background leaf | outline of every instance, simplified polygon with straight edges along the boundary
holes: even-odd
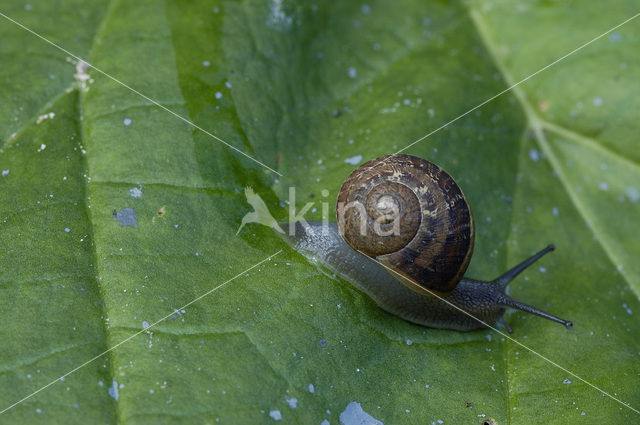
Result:
[[[492,417],[499,423],[630,423],[637,414],[490,330],[464,333],[421,328],[386,314],[344,281],[333,279],[283,244],[271,229],[251,224],[234,237],[243,215],[251,210],[244,197],[244,187],[252,186],[279,219],[286,218],[289,187],[296,187],[296,208],[315,202],[307,218],[321,220],[324,202],[332,212],[340,184],[358,163],[398,150],[636,13],[634,3],[499,2],[293,2],[115,1],[5,2],[1,11],[280,172],[280,178],[93,70],[84,90],[77,80],[74,60],[5,19],[0,24],[0,171],[0,302],[4,325],[0,329],[0,398],[3,409],[174,310],[170,318],[5,413],[2,423],[272,423],[279,413],[282,423],[340,423],[340,415],[352,401],[383,423],[478,423]],[[558,250],[514,283],[510,295],[575,321],[573,331],[522,313],[507,314],[517,339],[636,408],[640,403],[638,388],[640,270],[637,219],[640,209],[638,151],[638,23],[633,21],[407,150],[447,169],[465,190],[477,222],[476,249],[468,275],[489,279],[551,241]],[[286,251],[181,312],[178,308],[280,249]],[[137,227],[122,226],[112,214],[128,207],[136,211]]]

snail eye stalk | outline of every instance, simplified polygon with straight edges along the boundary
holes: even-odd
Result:
[[[540,317],[545,318],[552,321],[563,324],[567,329],[571,329],[573,326],[572,322],[558,317],[537,308],[513,299],[505,295],[504,294],[504,298],[498,301],[500,305],[511,308],[530,313]]]
[[[552,244],[550,244],[542,250],[535,254],[530,257],[506,272],[494,280],[493,282],[499,285],[504,289],[510,281],[511,281],[516,277],[523,271],[549,252],[555,250],[555,246]]]
[[[513,299],[504,294],[498,302],[503,306],[530,313],[562,324],[569,329],[573,327],[573,322],[560,318],[537,308]],[[516,277],[523,271],[549,252],[553,251],[555,247],[552,243],[542,250],[525,260],[494,280],[493,282],[497,284],[503,289]],[[501,322],[511,334],[513,332],[503,319]]]

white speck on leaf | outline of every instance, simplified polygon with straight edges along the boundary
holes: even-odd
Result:
[[[348,72],[348,76],[351,78],[355,78],[357,76],[357,72],[356,68],[352,67],[349,67]]]
[[[635,203],[639,201],[640,199],[640,193],[637,188],[633,187],[629,187],[626,189],[626,193],[630,200],[630,201]],[[3,175],[4,177],[4,173],[3,171]],[[8,169],[7,172],[8,174]]]
[[[315,391],[314,385],[313,384],[309,384],[308,387],[308,391],[313,394]]]
[[[346,407],[344,411],[340,415],[340,422],[344,425],[383,425],[383,423],[364,411],[360,403],[356,402],[350,402]]]
[[[570,384],[573,382],[569,379],[565,379],[563,382],[563,384]]]
[[[76,65],[76,72],[74,75],[74,79],[79,83],[82,90],[86,92],[88,90],[87,83],[90,79],[90,75],[88,73],[89,65],[83,61],[79,61]]]
[[[111,397],[115,400],[118,401],[119,397],[119,389],[118,384],[116,380],[113,380],[111,387],[109,387],[108,392]]]
[[[136,187],[129,189],[130,196],[133,198],[140,198],[142,195],[142,191],[140,187]]]
[[[69,228],[65,228],[64,231],[68,233],[72,230]]]
[[[208,60],[204,60],[206,61],[203,61],[202,65],[205,67],[209,67],[211,66],[211,62]]]
[[[283,9],[283,0],[273,0],[270,6],[270,10],[271,12],[268,23],[273,27],[282,30],[288,29],[290,27],[293,20],[292,17],[286,15],[285,11]]]
[[[48,119],[52,119],[55,117],[55,113],[51,112],[44,114],[39,116],[37,119],[36,124],[39,124]]]
[[[224,95],[220,92],[216,92],[215,94],[215,98],[217,99],[221,99],[223,96]]]
[[[150,325],[147,321],[143,321],[142,324],[143,329],[147,329]]]
[[[129,126],[132,122],[133,121],[129,118],[125,118],[123,121],[123,123],[125,126]]]
[[[37,152],[41,152],[45,150],[46,148],[46,144],[41,144],[39,150],[38,148]]]
[[[356,155],[352,157],[350,157],[345,159],[345,163],[351,164],[352,165],[356,165],[360,163],[362,161],[363,157],[362,155]]]
[[[2,177],[5,177],[9,175],[10,171],[10,169],[5,169],[7,170],[2,170]]]
[[[595,97],[593,100],[593,105],[597,107],[601,106],[603,103],[603,99],[600,97]]]
[[[137,218],[133,209],[131,208],[125,208],[115,213],[114,219],[119,222],[121,226],[126,226],[137,227]]]
[[[278,410],[272,410],[269,412],[269,416],[276,421],[278,421],[282,419],[282,416],[280,411]]]
[[[298,399],[294,397],[290,398],[289,398],[287,396],[286,401],[290,408],[295,409],[297,408]]]
[[[535,149],[531,149],[529,152],[529,156],[532,161],[536,162],[538,161],[540,157],[539,152]]]

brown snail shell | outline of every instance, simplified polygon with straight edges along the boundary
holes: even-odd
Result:
[[[432,291],[441,294],[450,293],[462,278],[470,262],[474,244],[474,223],[470,207],[461,189],[449,174],[435,164],[417,157],[402,154],[381,157],[368,162],[359,167],[346,180],[339,191],[337,207],[337,217],[339,232],[354,249],[374,258],[403,275],[408,280],[403,284],[420,293]]]

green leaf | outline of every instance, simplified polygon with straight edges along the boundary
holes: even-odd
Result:
[[[74,58],[0,16],[0,274],[0,402],[1,411],[48,384],[56,382],[0,415],[0,423],[242,424],[251,423],[341,423],[341,413],[358,406],[384,424],[479,423],[492,417],[497,423],[631,423],[638,414],[492,330],[463,333],[419,327],[385,313],[362,294],[288,248],[271,228],[249,223],[235,236],[245,214],[252,211],[244,191],[250,185],[278,220],[287,216],[290,187],[295,187],[296,210],[313,201],[307,219],[321,220],[324,210],[333,211],[338,188],[357,163],[401,149],[637,13],[634,2],[477,2],[446,4],[403,0],[399,2],[208,1],[78,1],[25,3],[10,0],[0,11],[280,173],[274,174],[90,67],[85,83]],[[454,175],[470,201],[477,223],[476,248],[468,275],[489,280],[551,241],[558,249],[512,284],[510,295],[574,321],[574,330],[518,312],[505,315],[517,340],[634,408],[640,406],[637,383],[640,348],[640,267],[639,263],[640,157],[638,150],[638,22],[633,20],[406,150],[436,163]],[[60,380],[56,379],[107,350],[111,351]],[[122,224],[128,208],[136,215],[135,227]],[[282,248],[284,252],[248,272],[241,273]],[[223,283],[220,288],[186,308],[179,308]]]

